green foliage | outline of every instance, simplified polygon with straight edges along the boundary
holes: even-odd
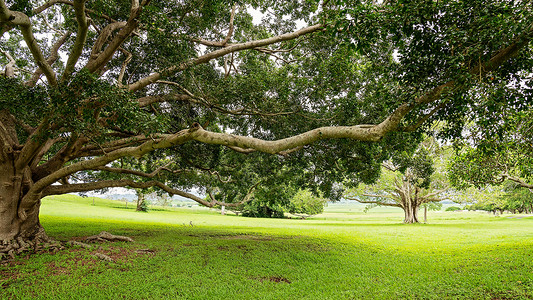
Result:
[[[533,148],[531,131],[533,111],[529,109],[525,111],[509,113],[505,118],[505,123],[490,127],[478,125],[470,127],[471,134],[467,143],[460,144],[455,155],[448,166],[450,182],[455,186],[463,189],[471,186],[482,187],[488,184],[498,185],[507,180],[521,183],[525,187],[533,180]],[[493,129],[497,130],[501,134],[494,134]]]
[[[299,189],[296,193],[290,200],[289,206],[287,211],[292,214],[297,215],[302,215],[305,217],[322,213],[324,209],[324,207],[327,203],[327,199],[322,198],[314,195],[309,190],[305,190]]]
[[[462,210],[461,209],[460,207],[453,206],[449,206],[451,207],[448,207],[444,210],[446,211],[450,211],[450,212]]]
[[[283,207],[278,204],[272,205],[268,203],[262,203],[258,201],[253,201],[246,204],[241,210],[242,216],[246,217],[263,218],[285,218]]]

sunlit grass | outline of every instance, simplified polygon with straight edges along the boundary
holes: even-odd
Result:
[[[259,219],[238,217],[233,215],[221,216],[216,210],[179,208],[141,213],[125,207],[124,202],[95,199],[95,207],[90,198],[78,199],[69,196],[44,199],[40,218],[49,235],[62,241],[96,234],[102,230],[133,237],[135,244],[113,243],[102,245],[102,252],[116,259],[112,264],[91,256],[97,250],[73,249],[55,254],[44,254],[20,258],[10,265],[0,267],[0,298],[53,299],[362,299],[525,299],[533,297],[533,218],[513,219],[481,213],[452,212],[430,212],[428,224],[405,225],[401,223],[403,215],[401,211],[379,208],[364,214],[360,205],[330,205],[324,214],[306,220],[290,219]],[[136,249],[153,249],[153,254],[137,254]]]

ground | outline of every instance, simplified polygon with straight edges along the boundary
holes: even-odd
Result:
[[[428,224],[402,225],[403,212],[383,208],[364,214],[358,205],[330,205],[323,214],[307,220],[277,220],[222,216],[209,210],[197,209],[153,210],[146,214],[123,208],[123,203],[99,200],[92,206],[92,200],[69,197],[57,197],[43,200],[42,221],[50,236],[60,240],[80,240],[103,230],[134,238],[134,243],[119,242],[102,244],[90,249],[74,247],[56,253],[24,256],[0,267],[0,299],[289,299],[533,299],[533,217],[519,218],[496,217],[489,214],[460,212],[430,212]],[[114,261],[108,262],[97,257],[96,253],[106,254]]]

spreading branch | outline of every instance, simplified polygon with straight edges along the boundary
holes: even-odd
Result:
[[[128,86],[130,91],[136,91],[156,82],[161,79],[168,76],[182,71],[197,65],[206,63],[214,59],[221,57],[225,55],[244,50],[273,44],[288,40],[292,40],[301,36],[322,30],[324,26],[321,24],[318,24],[293,32],[265,39],[254,41],[231,45],[221,49],[219,49],[183,63],[175,66],[170,67],[159,72],[157,72],[134,83]]]

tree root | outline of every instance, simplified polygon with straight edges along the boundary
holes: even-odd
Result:
[[[24,252],[40,253],[47,252],[56,252],[65,248],[61,243],[50,238],[45,233],[44,229],[40,229],[33,237],[24,237],[20,236],[14,239],[8,241],[4,240],[0,240],[0,263],[8,261],[15,258],[18,255]],[[87,237],[84,242],[92,243],[113,241],[132,242],[135,241],[129,237],[124,236],[114,235],[103,230],[100,234]],[[70,241],[62,244],[66,246],[78,246],[87,249],[92,249],[94,246],[81,242],[75,241]],[[113,261],[108,256],[102,257],[106,255],[101,254],[98,258],[108,261]]]
[[[110,262],[113,262],[113,259],[110,257],[104,254],[100,253],[95,253],[94,256],[102,260]]]
[[[89,243],[100,242],[116,241],[131,242],[135,242],[132,238],[124,236],[114,235],[108,232],[104,231],[103,230],[100,234],[87,237],[85,241]]]
[[[94,247],[94,246],[84,243],[76,241],[70,240],[72,241],[68,241],[66,244],[70,246],[78,246],[85,249],[93,249]]]
[[[0,239],[0,261],[3,261],[16,258],[15,256],[24,252],[31,252],[35,253],[48,252],[56,252],[65,248],[59,242],[52,239],[47,236],[43,229],[40,229],[34,236],[30,237],[24,237],[20,236],[14,239],[7,241],[3,240],[2,242]]]

